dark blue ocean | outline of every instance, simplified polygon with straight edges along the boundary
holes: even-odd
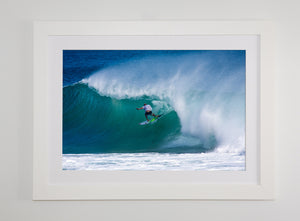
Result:
[[[235,158],[228,162],[223,162],[223,167],[230,168],[238,161],[242,164],[235,168],[244,168],[245,140],[245,65],[246,54],[244,50],[202,51],[177,51],[155,50],[151,51],[117,50],[63,50],[63,149],[65,169],[78,169],[78,165],[84,164],[83,168],[135,169],[134,163],[130,164],[132,168],[127,165],[129,158],[138,165],[138,159],[149,162],[155,154],[155,159],[168,159],[173,162],[177,159],[183,159],[184,154],[188,154],[194,163],[189,163],[200,166],[202,161],[197,162],[196,156],[213,155],[216,160],[221,154],[228,153]],[[135,107],[141,107],[144,103],[151,104],[154,114],[164,114],[157,122],[142,126],[138,124],[146,119],[143,110],[137,111]],[[160,161],[147,168],[156,168]],[[86,167],[86,162],[95,162]]]

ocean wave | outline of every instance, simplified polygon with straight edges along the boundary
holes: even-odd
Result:
[[[230,59],[219,59],[208,53],[204,55],[189,53],[183,56],[164,56],[162,60],[160,56],[150,56],[119,63],[102,69],[74,84],[64,87],[64,153],[96,153],[129,152],[143,152],[198,153],[210,151],[235,152],[244,152],[245,145],[245,66],[233,64]],[[134,109],[143,105],[144,102],[153,105],[153,112],[157,114],[164,114],[164,117],[155,124],[142,127],[137,124],[144,120],[144,114]]]

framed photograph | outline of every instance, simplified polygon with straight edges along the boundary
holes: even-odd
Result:
[[[273,74],[273,31],[272,24],[265,22],[224,22],[35,22],[34,27],[34,163],[33,200],[146,200],[161,199],[168,200],[209,199],[268,200],[274,198],[273,167],[273,107],[274,103]]]

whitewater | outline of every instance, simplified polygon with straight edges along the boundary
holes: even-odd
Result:
[[[125,51],[64,51],[63,123],[63,169],[70,170],[220,170],[245,170],[245,51]],[[142,126],[138,124],[145,119],[143,112],[136,111],[135,107],[141,107],[144,103],[151,104],[154,114],[163,114],[162,118],[153,124]],[[78,64],[79,58],[82,66],[74,68]]]

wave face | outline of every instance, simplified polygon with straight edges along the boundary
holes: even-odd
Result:
[[[75,63],[79,58],[84,61],[87,66],[92,67],[93,71],[74,75],[74,69],[68,69],[68,64],[64,65],[63,112],[63,154],[94,153],[145,153],[149,152],[166,153],[200,153],[209,151],[243,153],[245,149],[245,51],[97,51],[71,52],[64,53],[64,63],[66,58]],[[163,117],[154,123],[143,126],[138,124],[146,119],[142,110],[136,111],[135,107],[141,107],[144,103],[151,104],[154,114],[163,114]],[[94,71],[99,63],[99,71]],[[81,55],[76,58],[76,53]]]

